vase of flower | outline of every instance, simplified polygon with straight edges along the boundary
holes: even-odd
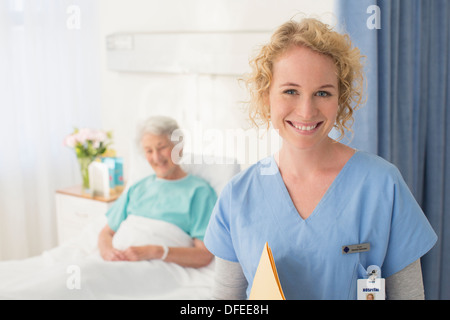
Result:
[[[89,178],[89,166],[97,157],[103,155],[107,150],[108,146],[112,143],[111,139],[112,133],[99,130],[85,128],[80,129],[76,128],[73,133],[67,136],[64,141],[64,145],[74,149],[76,154],[80,169],[82,181],[82,187],[84,192],[90,193]]]
[[[80,169],[82,180],[82,188],[83,192],[88,193],[90,193],[89,171],[89,166],[95,159],[96,158],[86,157],[79,157],[77,158],[80,168]]]

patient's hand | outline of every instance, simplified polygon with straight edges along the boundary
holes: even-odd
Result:
[[[111,230],[107,224],[99,234],[98,242],[98,246],[100,253],[101,257],[105,260],[110,261],[119,261],[126,260],[126,256],[124,255],[122,251],[115,249],[112,245],[112,239],[115,233],[112,229]]]
[[[161,246],[155,245],[148,245],[144,246],[134,246],[130,247],[123,251],[122,252],[125,257],[125,260],[132,261],[148,260],[155,259],[159,259],[162,257],[163,253],[163,249]]]
[[[103,259],[107,261],[121,261],[128,260],[123,252],[112,247],[111,248],[100,250],[100,253]]]

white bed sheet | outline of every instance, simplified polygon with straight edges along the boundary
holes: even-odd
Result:
[[[158,299],[164,300],[179,299],[210,299],[214,270],[214,262],[207,266],[199,269],[185,268],[173,263],[169,263],[158,260],[133,262],[116,262],[105,261],[100,257],[97,246],[98,233],[107,221],[103,218],[90,224],[79,237],[33,258],[12,261],[0,262],[0,299]],[[192,246],[192,239],[178,227],[168,223],[141,217],[131,216],[122,223],[112,242],[116,248],[125,248],[132,245],[157,244],[171,246]]]

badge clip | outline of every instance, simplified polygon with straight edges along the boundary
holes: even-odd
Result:
[[[367,277],[370,281],[374,281],[378,278],[381,278],[381,270],[378,266],[374,265],[372,265],[367,268]]]

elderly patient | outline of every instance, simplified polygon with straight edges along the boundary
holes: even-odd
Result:
[[[209,264],[213,257],[203,244],[203,238],[217,197],[211,186],[205,180],[187,173],[177,164],[173,162],[172,155],[175,145],[171,140],[172,133],[179,128],[177,124],[172,118],[158,116],[149,118],[140,128],[138,138],[146,158],[155,173],[139,181],[130,187],[116,202],[107,213],[107,223],[99,234],[98,245],[101,257],[108,261],[133,261],[157,259],[178,264],[184,267],[200,268]],[[123,250],[116,249],[113,245],[113,238],[123,221],[127,219],[130,215],[134,215],[168,222],[178,227],[189,235],[193,240],[193,247],[169,247],[151,244],[140,246],[131,246]]]

